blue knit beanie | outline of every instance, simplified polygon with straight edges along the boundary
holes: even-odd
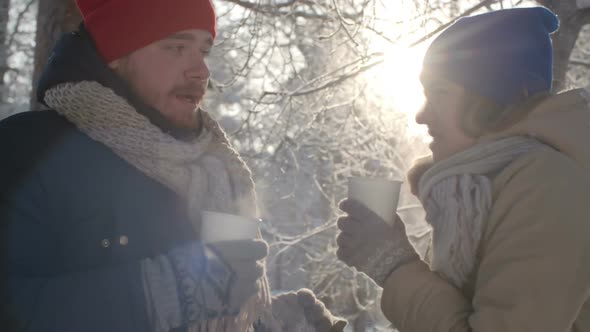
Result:
[[[505,9],[460,19],[445,30],[433,41],[426,53],[423,66],[423,74],[442,77],[460,85],[470,91],[491,99],[501,105],[517,104],[526,98],[525,91],[529,96],[542,92],[550,92],[552,85],[552,43],[549,35],[559,28],[559,20],[555,14],[548,9],[543,7]]]

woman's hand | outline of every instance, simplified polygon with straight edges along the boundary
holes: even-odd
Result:
[[[349,214],[338,219],[338,226],[341,231],[337,238],[338,249],[337,254],[338,258],[349,266],[354,267],[359,271],[363,272],[373,279],[378,285],[383,286],[386,279],[396,268],[406,263],[420,259],[407,237],[403,221],[397,216],[392,226],[357,200],[347,199],[340,203],[341,210]]]

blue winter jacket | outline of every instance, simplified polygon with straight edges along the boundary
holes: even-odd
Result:
[[[163,254],[173,247],[198,238],[186,214],[185,203],[175,193],[148,177],[120,158],[105,146],[87,137],[54,111],[39,111],[18,114],[0,122],[0,217],[2,228],[2,315],[13,317],[26,331],[61,332],[148,331],[149,327],[139,263],[141,259]],[[60,83],[93,80],[111,88],[125,98],[156,125],[176,136],[188,134],[174,129],[154,110],[140,103],[122,80],[117,77],[99,57],[89,36],[81,26],[80,31],[64,35],[53,52],[38,87],[38,96],[41,103],[46,90]]]

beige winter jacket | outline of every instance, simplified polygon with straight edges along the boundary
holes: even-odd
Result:
[[[581,90],[573,90],[550,98],[538,106],[524,119],[506,131],[484,139],[526,134],[536,137],[551,147],[535,151],[516,160],[494,178],[494,201],[490,217],[478,253],[478,265],[466,288],[457,289],[429,269],[428,265],[420,261],[400,267],[386,281],[382,298],[382,310],[401,332],[454,331],[495,332],[590,331],[590,110]]]

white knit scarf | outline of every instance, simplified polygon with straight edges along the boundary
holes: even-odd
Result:
[[[77,128],[93,139],[107,146],[116,154],[147,175],[171,189],[188,202],[188,215],[197,227],[200,212],[204,209],[255,217],[257,213],[256,200],[251,174],[245,164],[230,146],[224,133],[214,120],[206,113],[202,112],[204,127],[202,134],[189,141],[181,141],[163,132],[145,117],[137,112],[126,100],[98,83],[85,81],[86,82],[62,84],[47,91],[45,97],[46,104],[75,124]],[[260,293],[247,303],[237,317],[210,320],[191,327],[190,331],[247,331],[253,322],[270,311],[270,293],[267,279],[263,278]]]
[[[515,136],[494,141],[481,143],[435,164],[419,180],[419,197],[426,211],[426,221],[432,226],[431,269],[439,273],[459,288],[463,287],[473,272],[476,264],[476,256],[480,241],[486,226],[492,205],[492,184],[490,177],[498,173],[514,159],[543,145],[538,141],[529,137]]]

